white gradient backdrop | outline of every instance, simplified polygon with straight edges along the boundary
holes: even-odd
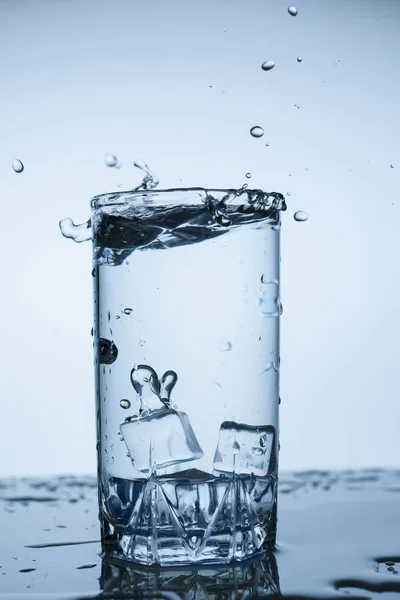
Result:
[[[92,316],[90,244],[77,245],[61,237],[57,221],[69,215],[78,223],[89,218],[89,199],[93,194],[137,185],[141,174],[131,166],[134,159],[143,157],[159,177],[163,186],[239,187],[250,170],[252,186],[291,194],[283,217],[282,244],[281,435],[281,467],[300,469],[400,465],[400,409],[399,226],[400,140],[399,109],[400,3],[394,0],[298,0],[298,17],[290,17],[284,0],[109,0],[0,0],[0,174],[1,178],[0,413],[0,475],[80,473],[95,471],[95,433],[91,325]],[[104,166],[104,154],[117,153],[124,166],[119,172]],[[257,141],[248,134],[251,125],[263,126],[266,135]],[[309,213],[308,223],[295,223],[292,213],[301,208]],[[24,162],[25,172],[17,176],[10,164],[16,156]],[[277,62],[272,72],[260,70],[265,59]]]

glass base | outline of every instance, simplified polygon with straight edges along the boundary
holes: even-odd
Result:
[[[187,481],[152,476],[147,480],[134,481],[117,478],[110,478],[104,488],[104,504],[102,513],[103,549],[105,555],[131,562],[147,565],[157,564],[163,566],[207,564],[225,564],[235,561],[243,561],[274,547],[276,534],[276,479],[272,477],[236,476],[229,478],[223,476]]]

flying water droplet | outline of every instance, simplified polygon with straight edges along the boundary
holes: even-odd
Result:
[[[263,71],[268,71],[274,68],[275,64],[276,63],[272,60],[270,60],[264,62],[261,67]]]
[[[258,138],[260,138],[264,135],[264,131],[262,127],[258,126],[255,126],[250,129],[250,133],[253,137]]]
[[[245,175],[247,179],[250,179],[252,175],[251,174],[249,171],[248,173],[245,174],[247,175]]]
[[[305,211],[301,210],[298,211],[294,213],[294,220],[298,222],[303,222],[308,220],[308,215]]]
[[[17,159],[14,159],[12,162],[12,166],[13,170],[17,173],[19,173],[23,172],[24,168],[24,166],[21,160]]]
[[[298,63],[302,62],[303,58],[300,56],[297,57],[297,62],[300,62]]]
[[[219,348],[222,351],[226,352],[231,350],[232,349],[232,345],[230,341],[226,340],[225,340],[220,343]]]
[[[118,157],[117,156],[112,154],[109,154],[105,156],[105,164],[109,167],[117,167],[117,166],[119,163]]]
[[[120,402],[120,404],[121,408],[125,409],[129,409],[131,406],[131,402],[127,399],[122,399]]]
[[[288,12],[291,16],[295,16],[299,13],[298,12],[297,8],[293,6],[289,6],[288,8]]]
[[[60,220],[59,225],[62,235],[66,238],[71,239],[76,242],[79,243],[90,240],[92,236],[91,225],[91,220],[89,219],[88,221],[81,224],[75,225],[72,219],[68,218]]]
[[[130,315],[133,311],[133,309],[131,308],[125,308],[123,312],[124,312],[125,315]]]

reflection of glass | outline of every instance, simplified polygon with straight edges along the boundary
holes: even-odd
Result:
[[[126,563],[119,562],[115,559],[103,559],[100,581],[101,591],[109,593],[130,594],[134,592],[136,597],[141,597],[142,592],[145,597],[158,598],[172,598],[168,593],[174,592],[173,598],[177,600],[192,600],[196,598],[203,600],[233,600],[239,597],[237,592],[244,592],[245,596],[240,595],[241,598],[248,597],[279,594],[279,578],[276,558],[271,552],[261,558],[248,560],[240,564],[222,566],[206,567],[152,568],[126,566]]]
[[[92,200],[95,363],[97,404],[99,485],[103,549],[110,556],[143,564],[181,565],[240,561],[261,553],[274,545],[276,532],[279,377],[279,321],[281,310],[279,287],[279,260],[280,210],[285,207],[283,197],[258,190],[189,190],[149,190],[100,196]]]

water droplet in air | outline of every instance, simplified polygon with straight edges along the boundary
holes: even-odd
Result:
[[[394,164],[390,164],[390,168],[394,169],[392,168],[394,168]]]
[[[129,409],[131,406],[131,402],[127,399],[122,399],[120,402],[120,404],[121,408],[125,409]]]
[[[231,350],[232,346],[231,342],[227,341],[229,340],[225,340],[221,342],[219,346],[220,350],[226,352]]]
[[[121,316],[117,315],[116,314],[115,319],[119,320],[117,319],[120,319],[120,317]]]
[[[60,229],[63,236],[76,242],[79,243],[90,240],[92,235],[91,226],[91,220],[89,219],[88,221],[81,224],[75,225],[71,218],[65,218],[60,221],[59,224]]]
[[[110,154],[109,154],[105,156],[105,164],[109,167],[115,167],[118,165],[119,161],[116,155]]]
[[[233,450],[234,455],[235,454],[238,454],[240,451],[240,446],[238,442],[236,441],[235,441],[232,446]]]
[[[268,71],[274,68],[275,64],[276,63],[272,60],[268,60],[270,61],[265,61],[262,65],[262,70],[267,71]]]
[[[133,309],[131,308],[125,308],[123,312],[125,313],[123,314],[130,315],[133,311]]]
[[[252,175],[251,174],[249,171],[248,173],[245,174],[247,175],[245,175],[247,179],[250,179]]]
[[[258,126],[255,126],[250,129],[250,133],[253,137],[258,138],[262,137],[264,135],[264,131],[262,127]]]
[[[21,173],[24,169],[24,166],[22,162],[18,159],[14,159],[12,162],[12,166],[13,170],[17,173]]]
[[[297,62],[299,62],[299,63],[303,61],[301,60],[303,60],[301,56],[298,56],[297,58]]]
[[[288,13],[292,16],[296,16],[298,13],[297,8],[293,6],[289,6],[288,9]]]
[[[305,211],[301,210],[298,211],[294,213],[294,220],[298,222],[303,222],[308,220],[308,215]]]

